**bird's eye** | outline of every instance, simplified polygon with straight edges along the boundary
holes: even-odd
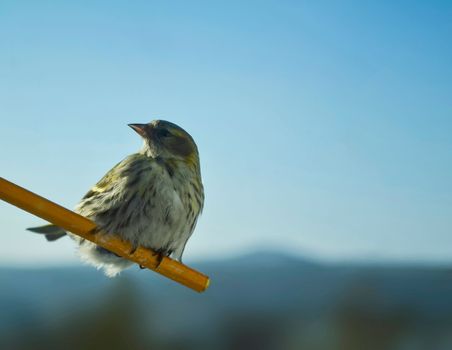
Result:
[[[171,133],[166,129],[159,129],[158,134],[161,137],[167,137],[171,135]]]

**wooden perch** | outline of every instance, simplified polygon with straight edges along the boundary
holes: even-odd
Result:
[[[209,285],[209,278],[205,275],[193,269],[170,258],[165,257],[159,262],[158,254],[151,250],[139,246],[134,252],[130,243],[122,240],[116,236],[110,235],[97,231],[97,227],[94,222],[80,215],[42,197],[10,182],[0,177],[0,199],[5,201],[79,236],[84,238],[124,258],[128,259],[167,277],[194,290],[201,292],[205,291]]]

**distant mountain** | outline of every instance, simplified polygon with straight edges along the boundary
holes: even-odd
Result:
[[[278,266],[286,264],[308,265],[312,265],[317,266],[321,264],[309,259],[305,259],[299,256],[293,255],[283,252],[274,251],[270,250],[259,250],[246,254],[238,255],[238,256],[225,259],[220,259],[208,261],[200,264],[207,265],[223,265],[234,266],[238,265],[253,266],[259,265],[260,266]]]
[[[0,335],[26,328],[53,327],[81,310],[92,310],[108,301],[113,294],[121,301],[138,310],[142,324],[152,323],[162,334],[178,332],[201,335],[207,332],[217,332],[228,319],[250,315],[265,315],[284,320],[323,320],[329,322],[343,312],[353,310],[374,315],[398,313],[409,314],[417,322],[426,323],[452,319],[452,272],[447,268],[421,267],[323,264],[274,252],[259,252],[229,260],[194,263],[194,267],[208,274],[212,280],[210,289],[201,295],[146,270],[132,269],[115,279],[105,278],[102,273],[89,267],[30,269],[0,268]]]

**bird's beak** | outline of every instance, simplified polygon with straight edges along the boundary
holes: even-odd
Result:
[[[145,137],[146,135],[146,124],[128,124],[129,128],[130,127],[140,135],[140,136]]]

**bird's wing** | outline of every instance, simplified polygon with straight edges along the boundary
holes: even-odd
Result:
[[[149,188],[143,188],[144,184],[152,184],[152,177],[155,177],[154,165],[155,161],[153,159],[140,154],[134,154],[129,156],[116,165],[95,185],[89,190],[76,207],[77,212],[96,221],[103,216],[113,216],[121,203],[122,204],[133,196]]]

